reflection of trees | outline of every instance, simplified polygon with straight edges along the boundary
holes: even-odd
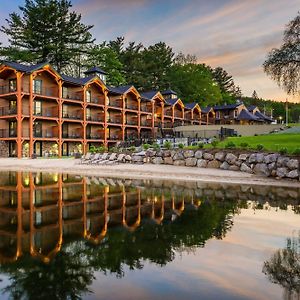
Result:
[[[8,293],[12,299],[81,299],[81,295],[89,292],[88,287],[94,278],[93,275],[93,271],[85,257],[84,258],[81,254],[80,242],[72,245],[71,253],[67,253],[69,250],[63,249],[48,265],[42,262],[31,258],[32,257],[25,257],[14,264],[3,266],[2,271],[10,274],[10,285],[3,290],[4,293]]]
[[[295,297],[300,298],[300,234],[298,238],[292,238],[287,239],[287,244],[286,248],[276,251],[274,255],[269,260],[264,263],[263,269],[263,273],[266,274],[271,282],[281,285],[284,289],[285,295],[285,299],[292,299]]]

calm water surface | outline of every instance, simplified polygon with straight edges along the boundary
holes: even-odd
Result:
[[[300,299],[300,190],[277,187],[241,186],[224,184],[183,183],[137,180],[122,180],[54,174],[6,172],[0,175],[0,299],[182,299]]]

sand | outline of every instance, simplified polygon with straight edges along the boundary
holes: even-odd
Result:
[[[226,183],[262,185],[289,187],[300,187],[300,182],[288,180],[278,180],[259,176],[242,172],[213,169],[198,168],[164,165],[156,165],[146,164],[142,165],[130,164],[120,164],[109,166],[81,165],[79,160],[71,159],[25,159],[3,158],[0,161],[0,171],[34,171],[53,172],[74,174],[115,178],[142,179],[155,179],[181,181],[192,181],[213,182]]]

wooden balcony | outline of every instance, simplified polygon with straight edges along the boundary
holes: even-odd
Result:
[[[122,119],[120,118],[109,118],[107,122],[111,124],[122,124]]]
[[[56,133],[55,135],[52,129],[47,130],[46,128],[46,130],[38,131],[33,131],[33,134],[34,138],[58,138],[58,136]]]
[[[83,120],[83,116],[82,113],[75,112],[71,112],[69,113],[63,113],[63,117],[64,119],[77,120]]]
[[[17,137],[17,131],[15,130],[4,129],[0,129],[0,138],[13,138]]]
[[[141,105],[140,109],[141,107],[141,112],[153,113],[152,112],[152,106],[146,105]]]
[[[107,139],[114,141],[118,140],[122,140],[122,136],[119,134],[110,134],[109,138]]]
[[[136,119],[130,119],[126,120],[126,125],[130,125],[137,126],[138,124],[138,120]]]
[[[117,101],[119,100],[109,100],[109,102],[108,106],[115,108],[123,108],[123,105],[121,100]]]
[[[58,96],[58,87],[41,87],[43,88],[39,88],[33,89],[33,94],[44,97],[50,97],[57,98]]]
[[[70,92],[68,91],[67,93],[63,93],[62,98],[66,100],[83,101],[83,96],[82,92]]]
[[[152,120],[151,119],[147,119],[145,120],[141,120],[141,126],[146,127],[152,127]]]
[[[58,111],[56,107],[50,107],[48,108],[44,108],[40,111],[39,112],[35,111],[34,111],[33,115],[37,117],[45,117],[54,118],[58,118]]]
[[[105,105],[105,101],[103,97],[92,97],[94,98],[90,99],[91,100],[86,102],[89,104],[94,104],[101,105]]]
[[[86,117],[86,121],[95,122],[102,122],[103,124],[104,120],[104,115],[100,115],[94,114],[95,115],[91,115]]]
[[[83,139],[82,134],[77,131],[72,131],[68,133],[63,133],[62,137],[65,139]]]
[[[136,104],[130,103],[126,103],[125,108],[130,110],[134,110],[137,111],[138,109],[138,105]]]
[[[104,133],[92,133],[88,135],[85,137],[90,140],[104,140]]]
[[[11,108],[10,109],[7,105],[6,107],[0,107],[0,116],[7,116],[16,115],[17,113],[17,107]]]

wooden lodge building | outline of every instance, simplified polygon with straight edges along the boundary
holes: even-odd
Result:
[[[43,63],[29,66],[13,62],[3,62],[0,68],[0,156],[11,157],[22,157],[43,156],[47,153],[51,155],[67,156],[77,152],[85,154],[92,145],[97,147],[101,145],[109,147],[125,141],[130,141],[140,139],[154,139],[162,135],[165,130],[172,130],[176,126],[187,125],[216,124],[225,124],[233,117],[234,122],[253,123],[262,118],[256,114],[261,112],[255,111],[255,115],[249,112],[250,115],[240,114],[245,108],[241,105],[229,110],[218,107],[201,109],[197,103],[184,104],[182,100],[178,98],[176,92],[169,90],[162,92],[154,91],[141,93],[133,86],[110,87],[106,85],[106,73],[99,68],[95,67],[87,71],[84,78],[75,78],[60,74],[48,63]],[[248,117],[252,115],[254,119],[246,121],[238,116]]]

